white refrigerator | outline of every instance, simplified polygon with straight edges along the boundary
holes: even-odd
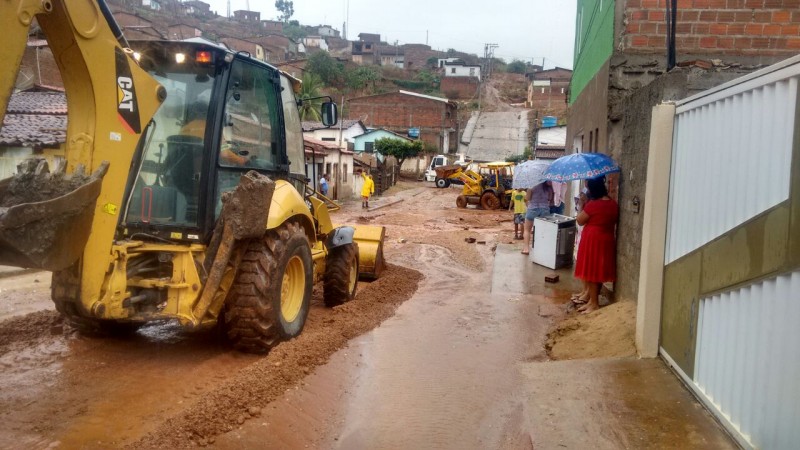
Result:
[[[555,214],[534,219],[533,249],[530,253],[532,262],[553,269],[570,266],[573,262],[573,255],[576,233],[576,218]]]

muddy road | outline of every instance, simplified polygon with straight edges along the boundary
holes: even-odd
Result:
[[[545,346],[549,326],[564,315],[564,304],[576,287],[567,269],[560,271],[562,283],[547,286],[542,279],[552,271],[530,264],[515,240],[509,211],[458,210],[455,206],[456,188],[436,189],[429,183],[403,183],[382,198],[376,198],[370,211],[361,210],[356,200],[334,214],[334,222],[379,224],[387,227],[385,254],[391,266],[378,281],[360,284],[356,300],[331,310],[322,306],[321,290],[316,290],[308,322],[300,338],[281,344],[266,356],[247,355],[228,349],[214,332],[188,334],[169,324],[154,324],[125,339],[86,338],[63,325],[48,301],[47,278],[38,273],[0,280],[0,448],[178,448],[199,446],[226,449],[273,448],[365,449],[374,448],[586,448],[619,448],[642,442],[669,443],[672,448],[724,448],[727,442],[720,431],[706,442],[703,420],[713,423],[699,407],[690,414],[677,408],[694,400],[681,387],[655,401],[643,394],[628,405],[615,395],[588,401],[587,370],[606,370],[611,381],[638,368],[589,367],[580,361],[566,361],[575,387],[564,392],[563,374],[551,371]],[[679,384],[666,369],[657,365],[646,369],[648,385]],[[640,426],[635,417],[651,420],[657,412],[665,416],[682,414],[685,418],[666,427],[657,421]],[[589,426],[577,424],[574,418],[592,416],[595,411],[613,411],[595,418]],[[577,394],[563,410],[555,406]]]
[[[261,423],[262,409],[268,413],[270,403],[288,390],[309,384],[305,379],[351,339],[365,333],[396,313],[395,309],[414,294],[420,282],[434,286],[443,307],[449,297],[463,290],[474,291],[484,280],[476,276],[490,260],[494,229],[507,223],[508,214],[454,211],[454,192],[414,183],[396,188],[394,196],[375,200],[373,211],[363,212],[355,202],[333,216],[336,222],[381,224],[387,226],[386,258],[392,266],[379,281],[360,284],[356,301],[331,310],[322,306],[321,293],[317,288],[307,326],[299,339],[282,344],[266,357],[243,354],[225,347],[215,332],[185,333],[173,324],[155,324],[125,338],[89,338],[76,333],[63,323],[49,301],[49,274],[42,272],[0,279],[0,394],[0,448],[102,448],[127,446],[164,448],[211,443],[244,424]],[[482,320],[480,313],[459,311],[468,304],[447,312],[443,309],[436,314],[461,314],[462,319],[438,330],[443,333],[479,333],[471,328]],[[488,241],[484,244],[467,244],[463,239],[469,236]],[[326,422],[331,431],[339,432],[339,421]],[[418,336],[401,347],[418,347]],[[397,200],[404,200],[383,209],[379,206]]]

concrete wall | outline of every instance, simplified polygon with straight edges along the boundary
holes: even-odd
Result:
[[[595,135],[594,130],[599,129],[600,135],[597,146],[601,149],[607,148],[606,131],[608,119],[608,93],[609,65],[607,60],[597,73],[595,77],[590,80],[583,91],[570,106],[568,114],[567,137],[566,144],[568,149],[575,149],[574,141],[583,139],[583,150],[587,151],[595,145],[589,145],[590,131],[593,139]]]
[[[644,205],[652,108],[663,101],[679,100],[737,77],[742,73],[724,72],[710,72],[697,68],[692,69],[677,69],[661,77],[622,100],[619,107],[623,113],[622,118],[614,124],[621,138],[621,143],[613,154],[622,169],[618,181],[617,197],[620,208],[620,216],[618,228],[617,255],[618,280],[614,286],[615,294],[618,299],[636,299],[638,294],[642,237],[643,210],[649,205]],[[640,204],[638,212],[633,199],[638,199]]]

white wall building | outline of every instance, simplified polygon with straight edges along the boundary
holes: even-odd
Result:
[[[347,149],[349,143],[355,143],[354,138],[367,132],[367,129],[360,120],[340,120],[340,124],[330,128],[326,127],[320,122],[314,122],[306,121],[302,122],[303,135],[320,141],[336,143],[338,146],[340,139],[340,129],[341,131],[341,139],[342,143],[341,148]]]
[[[444,71],[444,76],[448,77],[452,76],[457,77],[472,77],[477,78],[480,82],[481,78],[481,65],[468,65],[461,60],[453,62],[444,62],[442,67]]]

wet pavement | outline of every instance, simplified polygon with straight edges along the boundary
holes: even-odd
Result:
[[[491,269],[479,274],[461,271],[436,247],[420,246],[407,258],[433,268],[413,298],[401,306],[396,315],[371,332],[356,339],[306,379],[305,383],[265,409],[261,419],[216,439],[215,447],[225,449],[264,448],[509,448],[737,448],[717,424],[660,360],[606,359],[549,362],[542,344],[552,317],[561,313],[570,294],[578,287],[567,268],[557,271],[562,281],[551,285],[543,279],[554,271],[530,263],[519,252],[519,245],[499,244]]]
[[[303,335],[265,358],[235,353],[220,343],[214,334],[183,334],[173,325],[157,325],[145,328],[131,339],[90,339],[63,331],[53,324],[53,312],[42,311],[13,319],[21,334],[15,337],[10,320],[0,326],[8,342],[0,342],[0,448],[115,448],[135,442],[144,435],[156,436],[142,446],[161,442],[172,448],[197,442],[219,448],[735,448],[711,417],[659,360],[604,359],[550,362],[543,346],[550,326],[563,316],[568,297],[579,288],[567,268],[558,271],[560,282],[551,285],[543,280],[554,271],[533,264],[520,253],[521,243],[511,240],[510,213],[455,209],[454,189],[432,189],[418,184],[375,203],[403,202],[370,212],[346,208],[334,219],[343,223],[387,224],[386,254],[388,262],[419,270],[425,277],[411,298],[400,303],[392,317],[379,316],[346,344],[331,344],[311,360],[310,351],[335,340],[345,343],[358,319],[369,316],[370,310],[355,310],[343,317],[334,310],[316,307]],[[45,301],[48,280],[19,278],[31,287],[4,293],[0,282],[0,302]],[[280,377],[291,363],[300,378],[284,382],[272,398],[253,379],[261,375]],[[209,400],[230,396],[234,404],[245,391],[257,407],[240,421],[236,407],[209,404]],[[193,420],[217,421],[203,439],[188,434],[185,425]],[[464,243],[468,235],[485,245]]]

